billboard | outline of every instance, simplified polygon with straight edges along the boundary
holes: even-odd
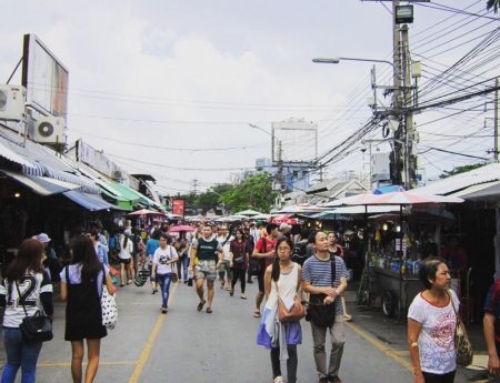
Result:
[[[185,205],[185,201],[180,199],[176,199],[172,200],[172,213],[175,215],[184,216]]]
[[[294,119],[292,118],[285,121],[272,123],[272,159],[275,166],[278,162],[290,163],[297,163],[312,164],[318,159],[318,126],[316,123],[302,119]]]
[[[57,58],[41,41],[36,35],[32,34],[24,34],[23,56],[22,79],[22,85],[27,89],[27,104],[40,112],[56,116],[67,117],[68,90],[69,72],[65,66]]]

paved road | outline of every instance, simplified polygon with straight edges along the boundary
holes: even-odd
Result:
[[[254,344],[258,320],[251,316],[253,299],[241,300],[237,291],[233,298],[228,293],[217,288],[212,314],[196,311],[197,299],[193,289],[181,283],[173,286],[169,313],[165,315],[160,314],[160,296],[151,294],[148,285],[141,288],[130,285],[120,289],[118,297],[120,316],[118,327],[109,333],[102,343],[101,363],[96,382],[133,383],[185,382],[208,383],[218,382],[223,383],[237,382],[242,383],[271,382],[269,352]],[[347,343],[340,375],[346,383],[408,382],[412,381],[407,357],[404,352],[393,349],[361,329],[358,324],[349,324],[347,328]],[[55,339],[45,344],[40,357],[37,383],[71,382],[69,365],[71,354],[69,343],[63,340],[64,322],[64,306],[59,302],[56,306],[55,325]],[[312,354],[312,347],[309,323],[303,322],[303,343],[299,348],[299,382],[317,382]],[[248,286],[248,297],[254,297],[256,283]]]

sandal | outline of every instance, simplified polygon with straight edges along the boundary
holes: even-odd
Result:
[[[276,376],[278,377],[274,378],[273,383],[284,383],[282,376]]]
[[[210,313],[208,314],[212,313],[212,309],[209,307],[207,307],[206,312],[206,313]]]
[[[260,318],[261,316],[260,311],[254,311],[253,316],[255,318]]]
[[[202,310],[204,305],[205,305],[206,301],[204,299],[203,301],[199,303],[197,307],[197,311],[201,311]]]

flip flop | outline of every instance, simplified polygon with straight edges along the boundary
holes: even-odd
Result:
[[[255,318],[260,318],[261,316],[260,312],[258,311],[254,311],[253,316]]]
[[[207,307],[206,312],[206,313],[210,313],[208,314],[212,313],[212,309],[209,307]]]
[[[202,310],[204,305],[205,305],[206,301],[204,299],[203,301],[199,303],[197,307],[197,311],[201,311]]]

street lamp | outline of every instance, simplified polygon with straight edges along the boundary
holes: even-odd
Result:
[[[267,134],[268,135],[272,136],[272,134],[270,132],[259,126],[251,123],[248,124],[251,128],[259,130]]]
[[[345,57],[335,57],[333,58],[315,58],[311,61],[315,63],[328,64],[338,64],[342,61],[347,61],[370,62],[388,64],[393,68],[394,85],[392,89],[394,91],[393,96],[394,101],[392,115],[399,121],[403,119],[398,93],[401,89],[399,82],[400,77],[400,72],[397,65],[390,61],[384,60],[363,58]],[[406,123],[404,127],[405,140],[398,140],[399,134],[392,140],[401,145],[403,150],[403,170],[407,188],[411,189],[410,172],[410,166],[409,162],[410,158],[409,141]],[[396,149],[393,149],[395,159],[400,158],[396,153],[397,153]],[[395,180],[391,175],[391,180]],[[389,122],[392,127],[393,123]],[[399,163],[398,159],[395,163]],[[372,81],[372,88],[374,85]]]
[[[341,60],[342,61],[356,61],[369,62],[384,63],[392,66],[395,72],[396,70],[396,66],[391,62],[386,60],[372,59],[361,58],[343,57],[336,57],[334,58],[314,58],[312,61],[315,63],[335,64],[339,64]]]

